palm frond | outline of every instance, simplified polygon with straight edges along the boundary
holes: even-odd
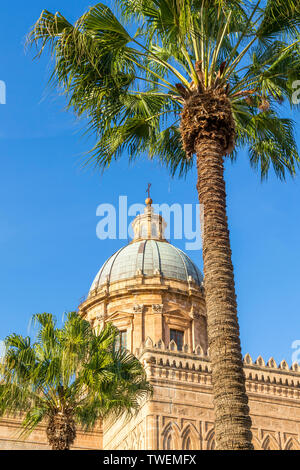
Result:
[[[193,165],[192,159],[188,159],[184,152],[179,130],[180,115],[186,97],[196,89],[225,88],[228,92],[236,120],[236,146],[249,148],[250,161],[255,166],[260,157],[266,162],[260,166],[263,177],[273,164],[279,177],[296,172],[298,157],[295,147],[293,123],[289,125],[289,141],[293,164],[287,154],[288,149],[285,145],[286,121],[278,105],[284,101],[293,108],[293,82],[300,72],[299,2],[295,0],[268,0],[265,5],[262,1],[214,0],[117,0],[117,14],[101,2],[91,8],[72,25],[59,13],[44,11],[28,37],[28,43],[37,46],[39,55],[48,47],[55,60],[51,82],[61,86],[68,99],[68,105],[79,116],[87,117],[89,122],[88,132],[96,137],[96,142],[87,159],[87,163],[92,163],[103,170],[125,153],[131,161],[147,151],[151,159],[156,156],[170,168],[172,174],[178,173],[184,175]],[[267,108],[276,116],[282,135],[272,142],[265,138],[262,144],[260,127],[254,126],[254,117],[259,123],[261,110]],[[241,130],[242,113],[250,114],[251,129]],[[262,122],[269,136],[270,119]],[[278,155],[278,167],[276,167],[276,151]],[[130,20],[131,28],[124,27]]]

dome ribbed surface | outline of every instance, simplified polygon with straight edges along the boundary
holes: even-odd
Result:
[[[143,240],[132,243],[122,248],[110,257],[101,268],[96,277],[91,287],[91,291],[99,287],[107,282],[112,283],[118,281],[132,278],[139,273],[149,277],[159,273],[165,278],[175,279],[188,282],[190,276],[200,286],[203,279],[201,272],[186,254],[174,246],[167,242],[148,239],[150,240]]]

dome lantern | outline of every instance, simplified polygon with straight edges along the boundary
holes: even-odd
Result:
[[[167,224],[164,220],[161,215],[155,214],[152,205],[152,199],[148,197],[145,202],[146,204],[143,214],[139,214],[132,222],[132,226],[134,234],[133,242],[140,240],[152,239],[153,240],[164,240],[165,242],[164,232]]]

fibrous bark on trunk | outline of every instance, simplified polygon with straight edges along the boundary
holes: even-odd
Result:
[[[207,137],[199,137],[196,144],[198,177],[197,186],[200,204],[204,205],[203,250],[205,294],[206,301],[210,355],[212,370],[212,375],[215,415],[215,436],[217,449],[238,450],[252,450],[251,420],[249,416],[248,399],[246,393],[240,342],[234,279],[228,226],[226,212],[226,202],[225,183],[223,175],[223,161],[224,149],[221,141]]]
[[[76,426],[71,412],[58,412],[49,416],[46,432],[49,443],[53,450],[69,450],[71,445],[73,444],[76,437]]]

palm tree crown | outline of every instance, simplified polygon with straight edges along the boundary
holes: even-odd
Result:
[[[194,135],[200,129],[205,133],[208,112],[206,108],[210,103],[214,109],[214,125],[218,128],[224,126],[225,152],[232,158],[236,157],[238,148],[247,146],[251,165],[260,168],[262,178],[266,177],[271,164],[279,178],[285,178],[286,172],[293,175],[299,160],[293,129],[293,120],[282,117],[281,103],[285,100],[292,106],[293,81],[300,73],[299,50],[300,2],[289,0],[273,0],[253,2],[234,0],[117,0],[123,17],[137,28],[126,28],[106,5],[100,3],[90,9],[73,25],[59,13],[43,12],[28,37],[28,43],[38,45],[38,55],[48,44],[55,57],[52,80],[62,86],[69,99],[69,105],[79,115],[87,115],[90,120],[90,130],[96,133],[97,142],[92,151],[92,160],[103,169],[126,150],[131,160],[147,149],[151,157],[157,156],[170,166],[173,173],[178,169],[182,174],[192,166],[195,149]]]
[[[48,440],[53,449],[68,449],[73,443],[76,436],[76,422],[86,429],[93,427],[99,418],[110,415],[119,416],[125,412],[130,415],[139,408],[141,402],[151,391],[141,364],[134,356],[125,351],[115,350],[114,343],[117,333],[116,328],[109,324],[101,331],[94,331],[88,322],[80,318],[76,312],[70,312],[62,328],[57,328],[54,316],[46,313],[34,315],[33,320],[38,326],[36,341],[32,343],[29,337],[13,334],[5,338],[6,352],[0,367],[1,380],[0,387],[0,414],[13,412],[18,410],[24,413],[22,434],[27,435],[43,420],[45,420]]]

